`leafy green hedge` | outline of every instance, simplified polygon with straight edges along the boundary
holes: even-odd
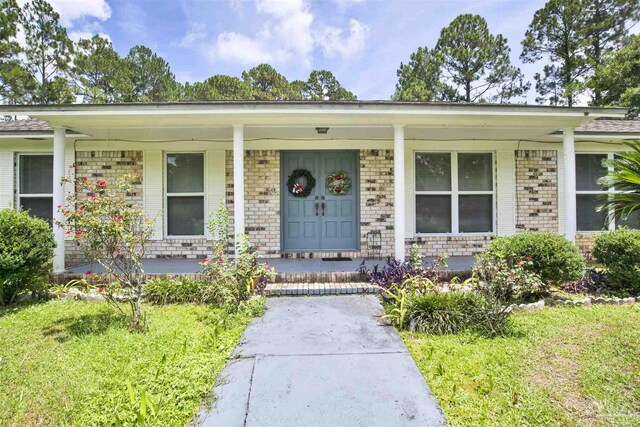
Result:
[[[594,259],[605,267],[608,285],[615,291],[627,291],[636,292],[640,291],[640,230],[634,230],[626,228],[621,228],[617,230],[609,232],[598,233],[595,238],[592,253]]]
[[[557,284],[577,279],[581,277],[585,268],[585,262],[575,246],[563,236],[556,233],[546,232],[526,232],[504,237],[497,238],[486,248],[485,255],[498,260],[504,260],[510,268],[514,266],[520,261],[531,258],[533,271],[546,283]]]
[[[10,304],[20,292],[38,290],[44,280],[51,271],[51,265],[55,244],[51,226],[45,221],[31,216],[25,212],[21,212],[11,209],[2,209],[0,213],[0,305]]]

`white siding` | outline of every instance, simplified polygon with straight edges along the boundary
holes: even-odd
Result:
[[[497,210],[496,214],[497,222],[496,234],[500,236],[515,234],[516,210],[515,212],[516,198],[515,167],[515,154],[514,150],[496,150],[496,157],[497,178],[496,186],[497,192],[496,196],[497,202]]]
[[[151,150],[143,152],[143,196],[145,213],[151,218],[155,218],[154,231],[151,240],[162,240],[163,236],[163,217],[162,213],[163,205],[163,152],[160,150]]]
[[[415,210],[414,206],[415,202],[414,189],[414,155],[413,150],[405,150],[405,226],[405,238],[410,238],[414,237],[415,223]]]
[[[14,153],[10,151],[2,151],[0,154],[0,209],[14,206]]]
[[[210,215],[214,213],[216,209],[220,206],[221,202],[225,197],[225,150],[206,150],[206,206],[205,219],[208,219]],[[207,238],[211,238],[208,229],[206,233]]]

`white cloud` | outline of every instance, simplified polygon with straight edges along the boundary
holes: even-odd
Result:
[[[60,15],[60,20],[62,25],[69,27],[73,25],[73,21],[87,17],[99,19],[101,21],[105,21],[111,17],[112,10],[106,0],[49,0],[49,2],[52,6]]]
[[[355,20],[351,20],[347,35],[343,29],[315,23],[309,0],[255,0],[257,17],[263,22],[261,26],[253,35],[236,32],[222,32],[212,44],[206,48],[207,55],[212,62],[222,61],[244,65],[256,65],[262,62],[277,64],[299,63],[305,68],[310,68],[315,47],[321,47],[326,56],[340,56],[346,58],[360,53],[364,47],[369,28]],[[238,8],[244,6],[237,0],[231,0],[231,8]],[[363,0],[348,0],[358,2]]]
[[[332,57],[339,56],[343,58],[349,58],[358,57],[364,49],[366,41],[370,30],[368,26],[355,19],[351,19],[349,23],[349,33],[344,35],[345,31],[343,29],[334,27],[327,27],[318,33],[317,38],[318,43],[327,57]]]
[[[254,65],[263,62],[270,62],[274,58],[267,52],[266,52],[260,42],[244,35],[231,32],[219,34],[213,50],[209,51],[209,59],[213,62],[220,60],[233,63],[245,65]]]
[[[124,3],[119,7],[118,20],[117,24],[127,33],[140,39],[147,37],[148,33],[145,21],[146,21],[146,12],[140,5],[135,3],[132,0]]]
[[[189,27],[186,33],[180,41],[176,43],[177,46],[185,48],[193,46],[194,44],[203,40],[206,36],[206,26],[201,23],[194,23],[189,23]]]

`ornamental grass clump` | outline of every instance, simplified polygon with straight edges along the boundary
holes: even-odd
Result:
[[[31,216],[26,212],[19,212],[13,209],[1,209],[0,214],[0,306],[11,304],[20,293],[28,291],[38,292],[51,270],[51,265],[55,243],[50,224],[43,220]]]
[[[140,174],[129,174],[120,177],[110,187],[104,179],[93,182],[83,177],[76,179],[64,178],[62,182],[71,182],[75,184],[76,192],[66,197],[67,207],[57,206],[64,216],[64,222],[58,224],[66,228],[66,234],[78,243],[83,254],[89,259],[103,267],[106,273],[112,275],[116,281],[97,286],[97,290],[104,296],[106,301],[128,318],[130,329],[140,331],[146,328],[144,315],[141,306],[144,271],[142,263],[145,253],[145,245],[152,235],[155,219],[148,218],[141,207],[127,199],[140,183]]]

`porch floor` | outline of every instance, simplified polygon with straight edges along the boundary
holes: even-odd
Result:
[[[261,259],[261,261],[268,261],[270,266],[274,267],[278,273],[323,273],[342,272],[347,273],[356,272],[364,258],[355,258],[349,261],[323,261],[319,259],[301,259],[275,258],[273,259]],[[199,259],[162,259],[152,258],[143,260],[144,273],[151,274],[186,274],[200,272]],[[453,271],[468,270],[473,266],[474,259],[470,256],[459,256],[448,258],[448,269]],[[103,268],[97,264],[85,264],[69,268],[67,272],[80,274],[90,271],[94,273],[103,273]],[[366,259],[366,265],[371,267],[377,264],[382,267],[385,263],[386,259]],[[425,264],[434,260],[429,257],[425,259]]]

